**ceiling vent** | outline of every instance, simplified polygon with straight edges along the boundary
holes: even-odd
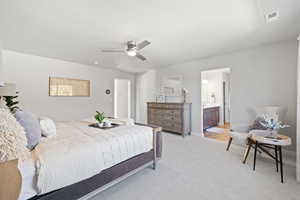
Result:
[[[275,22],[279,20],[279,12],[278,11],[275,11],[271,12],[267,14],[266,15],[266,22],[269,23]]]

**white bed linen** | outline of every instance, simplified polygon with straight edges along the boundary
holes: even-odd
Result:
[[[35,171],[36,173],[35,166],[35,162],[33,158],[30,158],[24,161],[19,161],[18,166],[19,169],[22,177],[22,181],[21,192],[19,198],[19,200],[23,200],[28,199],[36,195],[37,195],[36,182],[36,178]]]
[[[37,146],[36,151],[38,155],[37,166],[37,171],[34,167],[34,161],[31,161],[31,165],[27,162],[21,163],[20,170],[23,178],[22,193],[20,199],[26,199],[37,194],[43,194],[75,183],[96,175],[101,171],[139,154],[147,152],[153,148],[152,129],[148,127],[138,126],[122,126],[108,130],[104,130],[88,127],[88,123],[76,122],[68,122],[66,123],[57,123],[57,136],[53,138],[49,138],[45,139]],[[34,173],[37,173],[37,185],[35,181]]]

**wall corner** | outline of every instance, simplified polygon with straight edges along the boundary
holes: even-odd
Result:
[[[297,163],[297,182],[300,183],[300,136],[299,138],[300,134],[300,34],[297,39],[298,39],[298,62],[297,66],[298,74],[297,93],[297,128],[296,136],[297,140],[296,143],[297,159],[296,157]]]

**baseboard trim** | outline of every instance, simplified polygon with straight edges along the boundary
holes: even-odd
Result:
[[[285,163],[291,166],[296,167],[296,156],[297,158],[296,152],[288,150],[283,150],[283,155],[285,158],[284,163]]]
[[[202,133],[198,132],[191,132],[191,135],[198,136],[203,136],[203,131]]]

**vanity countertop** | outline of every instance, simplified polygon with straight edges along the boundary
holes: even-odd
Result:
[[[147,102],[147,104],[193,104],[189,102],[187,102],[183,103],[185,102]]]
[[[207,108],[220,107],[220,105],[218,104],[211,104],[207,105],[203,105],[203,108],[206,109]]]

